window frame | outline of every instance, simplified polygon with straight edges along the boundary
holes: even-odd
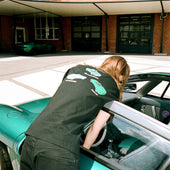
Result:
[[[56,23],[55,22],[57,17],[43,17],[39,16],[41,17],[34,17],[34,21],[35,35],[35,40],[59,40],[59,22],[58,20],[57,25],[55,28]],[[53,21],[52,22],[51,26],[49,26],[49,20]],[[39,21],[39,27],[37,27],[37,18]],[[52,35],[51,37],[50,34],[50,30],[52,30]],[[37,32],[39,29],[39,35],[41,36],[38,36]],[[57,35],[58,33],[57,37],[55,33],[57,31],[58,32]],[[42,23],[42,20],[46,21],[44,22],[45,24]],[[48,37],[50,36],[50,38]]]

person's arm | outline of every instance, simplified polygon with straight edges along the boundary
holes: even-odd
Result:
[[[95,141],[100,131],[103,127],[105,123],[106,123],[110,116],[110,114],[102,110],[100,110],[95,120],[94,121],[93,125],[91,126],[87,133],[83,146],[84,147],[88,149],[90,149],[92,145]]]

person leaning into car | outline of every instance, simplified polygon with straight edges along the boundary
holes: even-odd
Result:
[[[76,170],[80,169],[79,161],[80,145],[80,136],[84,126],[89,122],[95,118],[94,122],[87,134],[83,146],[89,150],[94,142],[103,126],[110,117],[110,114],[102,110],[103,105],[110,101],[117,100],[121,101],[122,96],[122,92],[129,76],[130,70],[129,66],[124,58],[120,56],[111,56],[105,60],[99,68],[97,68],[87,65],[78,65],[68,70],[65,74],[61,84],[47,106],[31,125],[26,132],[26,138],[23,145],[21,155],[21,170],[68,170]]]

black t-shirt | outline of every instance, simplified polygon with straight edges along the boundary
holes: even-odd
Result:
[[[80,135],[85,124],[94,119],[97,115],[99,111],[104,105],[106,103],[113,100],[118,100],[119,96],[119,92],[117,86],[115,82],[110,75],[93,67],[85,65],[79,65],[68,70],[65,75],[61,84],[47,106],[31,125],[27,131],[26,134],[63,147],[68,149],[73,152],[77,153],[79,150],[79,141]]]

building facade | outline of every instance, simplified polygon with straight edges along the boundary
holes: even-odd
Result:
[[[146,1],[148,2],[140,1],[136,2],[132,1],[112,1],[106,0],[96,2],[88,1],[43,1],[17,1],[17,4],[11,1],[5,0],[0,2],[0,52],[11,52],[15,48],[13,48],[16,43],[27,42],[40,42],[54,45],[58,51],[62,50],[73,51],[109,52],[114,53],[148,54],[163,53],[170,55],[170,15],[167,14],[170,12],[170,2],[166,1]],[[145,10],[145,5],[156,5]],[[54,11],[55,6],[59,8]],[[116,11],[119,6],[120,10]],[[14,11],[12,13],[10,9]]]

